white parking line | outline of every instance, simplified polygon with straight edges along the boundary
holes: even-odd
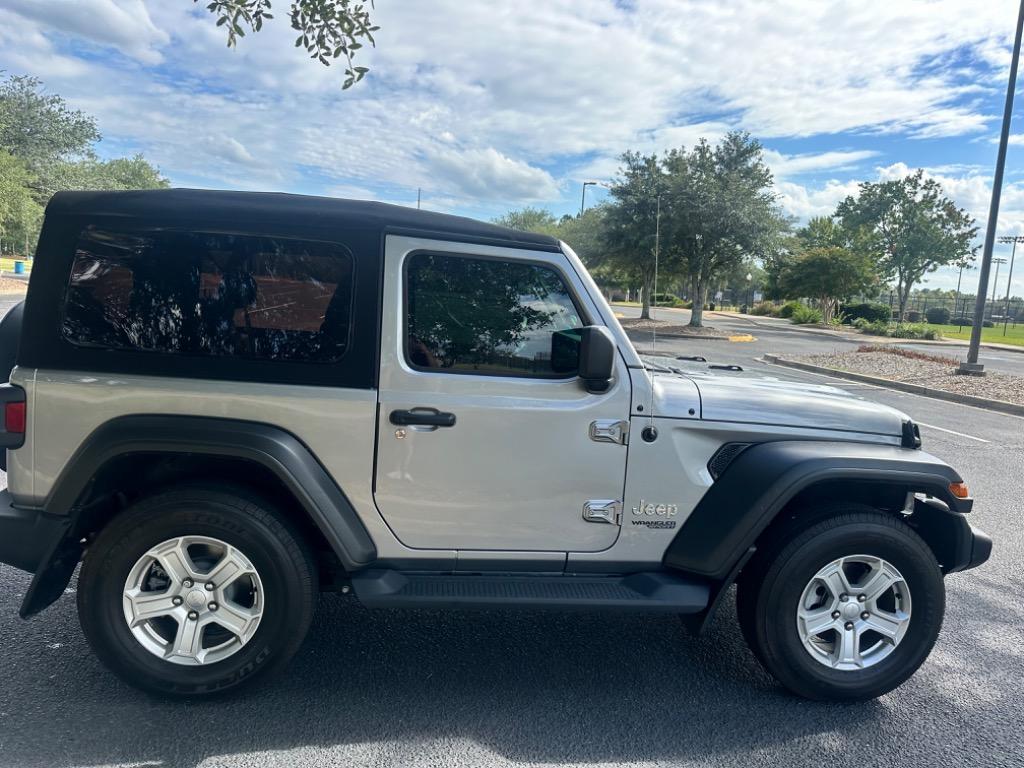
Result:
[[[961,437],[977,441],[983,443],[990,443],[991,441],[978,437],[959,432],[945,428],[916,421],[919,426],[940,431]]]

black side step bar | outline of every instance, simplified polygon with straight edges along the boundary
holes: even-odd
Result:
[[[638,573],[620,576],[601,576],[486,574],[413,574],[390,570],[368,570],[351,575],[351,582],[355,594],[366,607],[483,609],[522,608],[544,608],[594,610],[609,609],[698,613],[707,607],[710,594],[709,584],[674,574],[660,572]]]

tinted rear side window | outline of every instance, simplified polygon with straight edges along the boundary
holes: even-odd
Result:
[[[80,236],[74,256],[61,326],[63,338],[78,346],[195,356],[225,356],[257,360],[330,363],[340,360],[349,346],[353,285],[353,258],[344,246],[316,241],[221,233],[160,231],[120,231],[90,227]]]

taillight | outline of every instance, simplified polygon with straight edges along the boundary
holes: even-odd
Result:
[[[19,402],[9,402],[5,403],[4,417],[5,423],[5,431],[9,433],[24,434],[26,429],[26,403],[23,401]]]

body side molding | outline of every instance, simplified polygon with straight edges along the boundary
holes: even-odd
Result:
[[[817,484],[835,481],[850,481],[858,484],[895,487],[929,494],[941,499],[955,512],[969,512],[973,500],[953,498],[948,484],[962,481],[960,476],[941,460],[921,451],[893,446],[861,443],[805,441],[776,441],[754,445],[743,451],[708,490],[667,548],[663,561],[666,566],[713,579],[724,579],[736,563],[788,502],[801,492]]]

